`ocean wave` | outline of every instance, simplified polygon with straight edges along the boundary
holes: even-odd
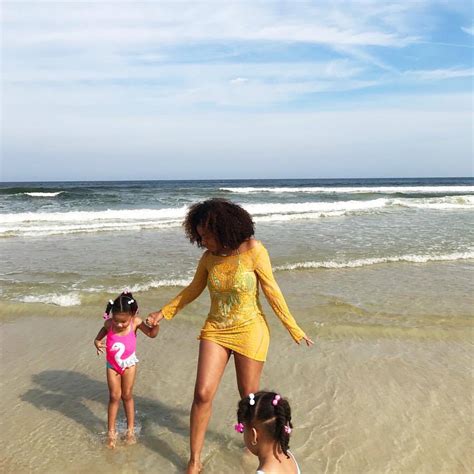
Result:
[[[16,299],[19,301],[27,303],[39,303],[50,304],[63,307],[76,306],[81,304],[81,300],[79,294],[77,293],[60,294],[54,293],[55,294],[36,295],[29,295]]]
[[[17,236],[36,237],[65,234],[122,231],[134,231],[175,227],[180,226],[188,209],[187,205],[175,208],[153,209],[132,209],[97,211],[87,211],[22,213],[0,214],[0,237],[13,237]],[[416,208],[446,211],[453,210],[474,210],[474,196],[467,195],[427,198],[381,198],[369,200],[354,200],[329,202],[270,203],[242,204],[253,217],[256,222],[272,222],[337,217],[372,213],[399,208]]]
[[[402,262],[413,263],[423,263],[439,261],[450,261],[474,259],[474,250],[464,252],[457,252],[448,254],[436,255],[427,254],[423,255],[406,255],[387,257],[378,257],[345,261],[309,261],[282,265],[274,267],[274,271],[281,271],[303,269],[332,269],[355,268],[386,263],[398,263]]]
[[[116,210],[94,211],[81,211],[57,212],[47,213],[49,212],[1,214],[2,223],[48,222],[69,222],[67,223],[98,221],[126,221],[131,222],[143,220],[161,220],[181,218],[185,215],[187,209],[186,205],[179,208],[149,209],[128,209]]]
[[[390,202],[385,197],[373,200],[365,201],[355,201],[357,200],[334,202],[316,202],[294,203],[278,203],[250,204],[244,205],[245,209],[253,216],[257,218],[261,216],[270,217],[276,217],[277,221],[279,216],[292,215],[304,215],[314,213],[322,213],[341,212],[346,213],[378,209],[385,207]]]
[[[184,287],[190,284],[193,278],[182,278],[180,279],[172,279],[156,280],[152,280],[148,282],[131,285],[127,287],[129,291],[133,293],[147,291],[151,289],[171,287]],[[109,293],[116,294],[123,292],[123,287],[101,287],[97,288],[89,288],[83,291],[91,293]]]
[[[218,189],[221,191],[240,194],[267,193],[274,193],[278,194],[287,193],[327,194],[421,194],[474,193],[474,186],[458,186],[382,186],[372,187],[368,186],[352,187],[319,187],[315,186],[309,187],[224,187]]]
[[[52,213],[26,213],[4,214],[0,215],[1,224],[0,228],[0,237],[7,237],[21,236],[32,237],[80,233],[91,233],[111,231],[132,231],[173,227],[181,225],[187,209],[185,206],[179,208],[122,210],[90,211],[74,211],[60,213],[56,212]]]
[[[31,197],[55,197],[65,192],[66,191],[60,191],[56,192],[31,192],[17,193],[23,195],[27,195]]]
[[[278,272],[311,269],[325,269],[329,270],[344,269],[350,269],[382,264],[399,263],[409,263],[422,264],[430,262],[456,261],[463,260],[474,260],[474,248],[467,251],[444,254],[412,254],[392,256],[356,259],[343,261],[332,260],[324,261],[307,261],[274,266],[273,271]],[[28,303],[39,303],[67,307],[81,305],[81,298],[87,299],[87,295],[94,294],[120,294],[123,290],[123,286],[119,287],[97,287],[81,289],[76,288],[73,292],[68,292],[64,294],[52,293],[40,295],[29,295],[13,298],[17,301]],[[141,293],[158,288],[184,287],[190,284],[192,277],[157,280],[153,279],[149,281],[127,286],[134,293]]]
[[[459,196],[448,196],[441,198],[408,199],[394,199],[391,204],[395,206],[398,206],[410,208],[429,209],[438,210],[465,209],[474,209],[474,196],[468,195],[461,195]]]

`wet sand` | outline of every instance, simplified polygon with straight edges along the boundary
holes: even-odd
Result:
[[[436,278],[416,288],[419,300],[407,307],[404,298],[410,301],[409,289],[425,267],[392,267],[377,271],[347,270],[338,274],[317,272],[293,273],[279,278],[289,303],[303,328],[318,342],[312,350],[296,346],[273,315],[267,311],[273,337],[261,387],[277,390],[289,398],[293,408],[295,428],[291,447],[304,473],[462,473],[473,472],[472,427],[472,330],[467,301],[458,299],[467,293],[469,268],[457,278],[458,294],[449,287],[439,293],[439,305],[433,299]],[[138,444],[130,447],[120,444],[114,452],[105,448],[107,393],[104,359],[96,356],[92,341],[101,324],[99,305],[68,308],[36,305],[17,304],[1,318],[1,374],[2,382],[0,471],[8,473],[39,472],[153,472],[182,473],[188,455],[188,416],[192,398],[198,347],[197,335],[208,305],[208,295],[204,294],[173,321],[163,323],[161,334],[154,341],[140,334],[138,344],[139,368],[135,391]],[[231,360],[216,398],[204,452],[206,473],[250,473],[256,468],[256,459],[243,453],[242,438],[233,431],[238,394]],[[389,300],[385,299],[381,273],[396,279],[396,270],[406,275]],[[168,289],[142,297],[143,314],[176,291]],[[450,271],[449,265],[431,266],[434,275]],[[356,282],[362,287],[373,283],[373,291],[360,295]],[[336,283],[340,284],[332,295],[317,293]],[[446,317],[443,321],[432,312],[436,305]],[[311,301],[299,297],[314,288]],[[353,294],[341,297],[344,288],[352,288]],[[377,300],[377,311],[369,311],[373,299]],[[449,315],[445,307],[453,308],[457,297],[459,304]],[[119,429],[126,428],[121,411]],[[431,299],[432,309],[423,312]],[[378,288],[371,279],[380,280]]]

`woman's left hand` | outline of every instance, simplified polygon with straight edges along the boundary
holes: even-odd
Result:
[[[300,344],[303,340],[305,341],[307,346],[309,347],[313,345],[315,343],[312,340],[305,335],[296,343]]]

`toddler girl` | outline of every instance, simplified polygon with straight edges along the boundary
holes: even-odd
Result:
[[[159,324],[151,329],[136,315],[138,311],[138,304],[130,292],[126,291],[114,300],[110,300],[106,308],[104,315],[105,322],[94,340],[98,355],[104,352],[104,344],[102,340],[106,337],[106,370],[109,393],[108,416],[108,447],[115,448],[117,437],[115,426],[120,402],[122,398],[127,421],[127,431],[125,437],[127,444],[132,444],[136,442],[134,432],[134,403],[132,393],[135,380],[137,359],[135,352],[136,348],[136,333],[139,328],[146,335],[152,338],[156,337],[159,331]]]
[[[235,426],[236,431],[244,434],[244,441],[247,447],[259,460],[257,474],[273,473],[286,474],[300,474],[300,469],[293,455],[289,450],[289,440],[292,429],[291,416],[291,409],[288,401],[275,392],[260,391],[250,394],[239,402],[237,414],[238,422]]]

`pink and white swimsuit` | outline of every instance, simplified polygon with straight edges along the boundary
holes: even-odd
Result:
[[[114,332],[111,324],[111,326],[107,333],[106,344],[106,355],[107,365],[118,373],[122,375],[125,371],[128,368],[136,365],[139,361],[135,354],[136,348],[136,334],[132,322],[130,325],[128,334],[120,335]]]

